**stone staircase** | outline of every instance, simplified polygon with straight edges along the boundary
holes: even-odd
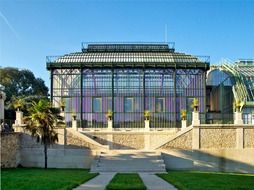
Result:
[[[145,172],[158,173],[162,173],[166,172],[164,161],[161,156],[161,152],[152,151],[130,150],[108,150],[110,151],[103,152],[95,159],[94,160],[91,167],[91,172],[123,172],[127,173],[134,172]]]

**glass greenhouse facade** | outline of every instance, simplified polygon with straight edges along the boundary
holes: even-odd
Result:
[[[188,121],[191,122],[191,105],[193,98],[198,98],[201,116],[201,121],[205,121],[206,103],[206,72],[209,68],[209,57],[197,57],[176,52],[171,43],[151,43],[149,44],[83,44],[82,52],[78,52],[56,57],[48,57],[47,62],[47,68],[51,74],[51,98],[55,106],[58,106],[62,98],[65,102],[66,106],[65,112],[67,125],[71,120],[71,116],[73,112],[77,115],[80,127],[87,128],[102,128],[107,127],[107,119],[105,116],[108,111],[113,111],[113,128],[144,128],[144,111],[148,110],[151,113],[150,128],[167,128],[180,126],[180,112],[183,108],[187,110]]]
[[[242,102],[242,106],[241,110],[243,115],[243,123],[248,124],[254,123],[254,60],[248,59],[250,60],[239,60],[234,63],[228,60],[224,60],[221,65],[217,66],[212,66],[207,76],[207,112],[207,123],[233,123],[234,101],[239,100]]]

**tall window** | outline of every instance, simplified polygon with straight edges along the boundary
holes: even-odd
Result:
[[[102,98],[94,97],[93,100],[92,108],[93,112],[97,113],[98,112],[102,112]]]
[[[134,102],[134,101],[133,97],[125,97],[124,100],[124,111],[127,112],[133,112]]]
[[[156,98],[155,103],[156,104],[155,107],[155,111],[158,112],[165,112],[165,98]]]

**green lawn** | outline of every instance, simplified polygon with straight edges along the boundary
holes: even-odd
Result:
[[[106,190],[146,190],[146,188],[143,182],[139,176],[138,174],[130,173],[117,173],[108,185],[107,184]]]
[[[96,176],[98,174],[90,174],[87,170],[79,169],[47,169],[47,170],[35,168],[19,168],[15,169],[1,169],[1,189],[4,190],[31,190],[29,189],[36,190],[70,190],[75,187]]]
[[[169,182],[175,186],[180,190],[250,190],[254,189],[254,174],[245,174],[229,173],[211,172],[189,171],[172,171],[167,174],[156,174],[160,177]]]

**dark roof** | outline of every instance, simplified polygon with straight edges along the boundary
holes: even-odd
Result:
[[[141,68],[148,67],[156,68],[159,67],[170,67],[176,68],[180,67],[189,68],[201,68],[206,70],[209,69],[209,57],[198,57],[181,53],[174,52],[174,48],[170,48],[168,44],[88,44],[87,48],[83,48],[81,52],[72,53],[62,56],[47,57],[47,69],[62,68],[77,68],[111,67],[117,68],[118,67],[143,67]]]

